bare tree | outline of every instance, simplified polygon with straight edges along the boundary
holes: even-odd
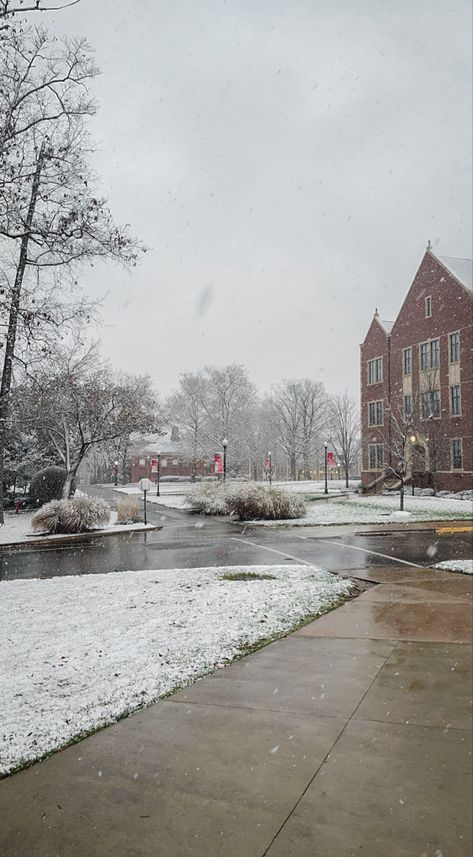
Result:
[[[248,454],[250,446],[252,410],[256,401],[256,389],[249,379],[246,368],[238,364],[230,364],[224,367],[207,366],[204,371],[205,387],[205,397],[203,403],[206,418],[204,433],[208,447],[220,449],[223,438],[228,440],[228,451],[230,466],[239,467]]]
[[[205,404],[207,399],[208,389],[208,381],[202,372],[197,373],[185,373],[180,377],[178,389],[174,391],[167,401],[166,406],[169,419],[178,425],[182,439],[189,449],[192,461],[192,481],[195,481],[198,458],[209,457],[208,440],[208,412]]]
[[[346,488],[349,484],[349,473],[356,461],[360,450],[360,422],[357,404],[353,396],[346,391],[342,394],[333,395],[330,401],[330,430],[332,443],[337,456],[341,463],[345,473]]]
[[[64,324],[87,318],[90,307],[82,296],[76,297],[78,267],[85,262],[92,264],[98,258],[111,259],[133,265],[142,247],[124,231],[115,225],[104,200],[93,192],[94,180],[87,163],[89,144],[83,119],[96,110],[86,87],[97,72],[88,45],[82,41],[58,43],[42,30],[28,29],[21,33],[15,31],[2,38],[0,113],[3,118],[0,122],[0,283],[3,292],[0,319],[6,329],[0,391],[0,493],[3,485],[2,465],[14,361],[18,354],[18,337],[27,348],[32,342],[41,343],[43,352],[47,352],[50,336],[61,335]],[[0,494],[0,522],[3,520]]]
[[[145,433],[156,430],[159,424],[158,407],[148,376],[114,375],[107,363],[101,361],[96,344],[82,350],[74,343],[57,351],[51,359],[45,359],[43,363],[28,380],[22,391],[26,420],[42,442],[54,450],[67,471],[63,497],[68,498],[79,466],[91,449],[120,440],[126,442],[132,433]]]
[[[10,26],[11,20],[20,14],[25,14],[31,12],[41,12],[58,11],[78,4],[81,0],[68,0],[68,2],[59,3],[55,5],[46,5],[40,0],[34,0],[34,3],[30,5],[24,5],[23,0],[19,0],[15,3],[12,3],[11,0],[0,0],[0,31],[5,30]]]
[[[297,479],[300,461],[302,465],[304,478],[310,479],[312,458],[322,429],[327,419],[326,396],[322,383],[306,379],[285,381],[273,387],[266,404],[275,437],[279,445],[289,458],[291,480]]]

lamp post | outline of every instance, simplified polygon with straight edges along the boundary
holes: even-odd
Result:
[[[119,464],[118,460],[115,460],[114,463],[114,485],[117,486],[118,484],[118,464]]]
[[[222,441],[223,453],[223,482],[225,483],[226,479],[227,463],[227,451],[228,441],[225,437]]]
[[[414,457],[412,452],[411,457],[411,478],[412,496],[416,495],[415,494],[414,475]],[[415,434],[414,434],[410,436],[410,440],[413,445],[416,443],[417,438]]]
[[[328,492],[328,454],[327,456],[328,443],[324,441],[324,479],[325,483],[324,492],[327,496]]]
[[[269,481],[270,489],[272,486],[272,455],[271,451],[268,451],[269,472]]]
[[[157,484],[156,496],[160,496],[160,464],[161,454],[159,451],[157,454],[157,471],[156,486]]]

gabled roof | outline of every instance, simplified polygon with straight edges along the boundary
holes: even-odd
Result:
[[[466,288],[471,291],[473,287],[473,261],[469,259],[445,256],[436,257],[445,268]]]

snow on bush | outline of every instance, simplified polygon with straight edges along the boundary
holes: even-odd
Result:
[[[122,498],[117,499],[117,524],[128,524],[137,523],[142,521],[142,513],[138,499],[132,496],[129,496]]]
[[[35,505],[40,506],[53,500],[59,500],[62,496],[62,492],[67,473],[64,468],[56,466],[49,466],[37,472],[32,479],[30,484],[29,493],[31,500]]]
[[[110,518],[110,509],[103,499],[83,496],[67,500],[54,500],[46,504],[36,512],[31,521],[32,529],[36,532],[51,534],[67,534],[84,532],[108,525]]]
[[[219,483],[207,483],[198,486],[189,493],[185,500],[185,504],[192,512],[207,515],[227,515],[231,513],[228,501],[228,493],[223,485]]]
[[[304,516],[306,511],[306,506],[302,497],[281,488],[269,488],[251,483],[230,490],[230,496],[229,503],[232,513],[237,515],[240,520],[275,520],[300,518]]]
[[[225,515],[234,514],[238,516],[240,520],[275,520],[300,518],[304,516],[306,511],[306,506],[302,497],[281,488],[271,488],[253,483],[240,483],[231,485],[213,484],[200,486],[190,493],[186,499],[186,505],[194,512],[207,515]]]

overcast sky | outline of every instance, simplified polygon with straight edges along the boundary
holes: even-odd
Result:
[[[131,274],[110,266],[84,270],[84,286],[95,294],[108,293],[100,332],[104,353],[120,368],[151,373],[158,390],[167,394],[183,371],[198,369],[207,363],[243,362],[261,390],[282,378],[309,376],[324,381],[329,391],[358,390],[359,348],[377,305],[383,319],[393,320],[430,239],[435,253],[463,257],[471,255],[471,29],[469,0],[329,0],[83,0],[75,7],[41,19],[59,34],[84,34],[95,48],[102,75],[93,85],[101,108],[90,129],[99,146],[94,165],[117,221],[126,223],[152,249]]]

